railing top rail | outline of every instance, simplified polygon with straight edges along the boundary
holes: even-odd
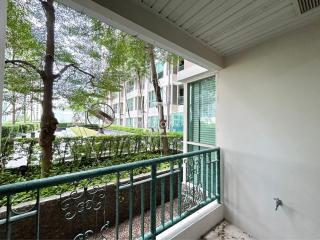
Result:
[[[186,153],[177,154],[153,159],[143,160],[135,162],[123,164],[116,165],[108,167],[101,168],[83,171],[74,173],[66,174],[45,178],[22,182],[0,186],[0,196],[38,189],[53,186],[60,184],[82,180],[87,178],[91,178],[103,175],[115,173],[129,170],[141,167],[150,166],[148,165],[158,164],[178,159],[185,158],[208,153],[219,151],[221,149],[218,147]]]

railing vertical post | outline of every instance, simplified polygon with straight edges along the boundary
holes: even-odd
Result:
[[[151,173],[151,188],[150,192],[151,196],[150,209],[151,207],[150,216],[150,231],[152,236],[151,239],[155,239],[156,235],[156,189],[157,171],[157,166],[156,164],[152,164]]]
[[[217,152],[217,197],[218,203],[221,203],[221,181],[220,177],[221,179],[220,170],[220,149],[218,149]]]
[[[40,238],[40,189],[37,189],[37,193],[36,206],[37,211],[36,220],[36,239],[39,240]]]
[[[130,170],[130,183],[129,200],[129,239],[132,239],[132,225],[133,209],[133,170]]]
[[[183,183],[186,184],[188,179],[187,178],[187,160],[189,159],[185,158],[184,157],[182,165],[183,167]]]
[[[179,159],[178,162],[179,171],[178,174],[178,213],[181,218],[182,210],[182,205],[181,207],[182,203],[182,176],[183,172],[181,171],[183,171],[182,166],[182,159]]]
[[[174,183],[173,181],[174,167],[174,163],[172,160],[170,163],[170,184],[169,182],[170,186],[170,221],[173,222],[173,218],[174,212],[173,214],[174,194],[174,185],[173,187]]]
[[[191,157],[192,161],[191,159],[192,163],[191,167],[192,171],[192,202],[195,202],[195,193],[196,195],[195,190],[195,174],[196,170],[195,167],[196,169],[195,160],[194,161],[195,157]]]
[[[203,176],[203,201],[206,201],[207,197],[207,180],[206,182],[207,178],[207,161],[206,154],[203,154],[203,174],[202,172]]]
[[[165,178],[161,178],[161,223],[163,227],[165,223]]]
[[[211,177],[212,173],[211,169],[212,171],[211,164],[212,166],[211,160],[212,162],[211,157],[211,153],[209,153],[208,156],[208,163],[207,161],[206,166],[208,166],[208,193],[210,200],[212,196],[211,183],[212,185],[212,181]]]
[[[115,232],[116,240],[120,239],[119,238],[119,191],[120,177],[120,173],[118,172],[117,171],[116,187],[116,213],[115,226],[116,230],[115,228],[116,234]]]
[[[141,186],[141,200],[140,198],[141,202],[141,219],[140,217],[141,224],[140,222],[141,228],[141,236],[142,240],[144,240],[144,207],[145,209],[144,204],[144,194],[145,190],[144,183],[142,183]]]
[[[6,214],[6,239],[9,240],[11,239],[11,221],[10,223],[11,219],[10,220],[11,216],[11,195],[7,195],[7,199]]]

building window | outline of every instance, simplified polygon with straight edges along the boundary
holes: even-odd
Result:
[[[215,141],[216,139],[215,134],[216,106],[216,88],[215,81],[214,77],[211,77],[195,82],[188,84],[188,107],[189,105],[188,114],[188,141],[191,142],[207,144],[211,145],[215,145]]]
[[[157,107],[157,100],[156,96],[155,91],[150,91],[148,94],[148,104],[149,108],[156,107]],[[165,102],[165,99],[163,99],[164,94],[163,93],[163,87],[162,89],[161,87],[160,92],[162,99],[162,101]]]
[[[148,128],[158,129],[159,127],[159,117],[157,116],[150,116],[152,117],[148,117],[148,125],[147,123]]]
[[[178,105],[184,105],[184,88],[182,84],[180,87],[179,85],[178,92]]]
[[[133,127],[133,118],[127,118],[126,121],[126,126],[131,127]]]
[[[123,103],[120,103],[120,114],[123,114],[123,108],[124,110],[123,106]]]
[[[155,93],[154,91],[150,91],[148,94],[148,102],[149,108],[155,107],[157,106],[157,102]]]
[[[177,85],[173,85],[172,88],[172,104],[177,105],[178,99],[177,89]]]
[[[114,113],[118,113],[118,104],[113,104],[113,107]]]
[[[111,95],[112,100],[113,99],[117,97],[118,97],[118,92],[112,92]]]
[[[134,103],[133,100],[135,99],[131,98],[127,100],[127,111],[133,111],[134,107]]]
[[[138,117],[137,120],[137,127],[139,128],[143,128],[144,126],[143,127],[143,122],[141,117]]]
[[[134,89],[134,81],[131,80],[127,82],[126,85],[126,92],[129,93],[133,91]]]
[[[177,112],[179,113],[172,113],[170,119],[170,131],[177,132],[183,132],[183,128],[184,114],[181,112]]]
[[[138,96],[137,98],[136,96],[135,105],[135,109],[140,110],[142,110],[143,101],[142,101],[144,97]]]
[[[163,78],[164,73],[163,75],[164,69],[164,64],[160,63],[156,64],[156,70],[158,78],[159,79]]]
[[[178,70],[179,71],[185,70],[184,69],[184,59],[183,59],[179,61]]]

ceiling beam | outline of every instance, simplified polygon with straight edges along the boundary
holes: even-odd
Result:
[[[141,5],[130,0],[58,0],[61,2],[79,11],[97,18],[106,23],[114,27],[126,32],[166,50],[202,66],[210,70],[219,70],[223,68],[223,56],[219,54],[211,48],[159,16],[159,15],[153,13]]]

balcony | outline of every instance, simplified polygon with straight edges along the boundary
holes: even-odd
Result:
[[[0,233],[1,238],[13,239],[53,239],[85,239],[89,238],[106,239],[153,239],[158,235],[206,205],[220,199],[220,152],[219,148],[205,150],[169,156],[81,172],[1,186],[0,191],[0,200],[6,207],[1,208]],[[56,188],[56,195],[48,198],[43,198],[41,194],[49,188]],[[30,197],[21,203],[15,203],[15,197],[22,193],[30,193]],[[149,169],[149,173],[139,174],[142,169]]]
[[[130,164],[54,178],[0,187],[1,201],[6,204],[0,215],[0,238],[19,238],[22,234],[26,237],[45,238],[45,234],[51,233],[56,240],[65,236],[79,239],[98,238],[102,235],[126,239],[132,237],[170,239],[178,235],[173,234],[169,237],[160,237],[167,232],[177,228],[187,221],[195,226],[179,239],[199,239],[204,232],[213,227],[218,219],[224,219],[260,239],[320,239],[320,213],[319,206],[320,196],[318,188],[320,166],[318,162],[320,103],[319,91],[320,11],[318,1],[297,0],[273,1],[199,1],[191,0],[186,4],[180,4],[176,1],[159,0],[149,1],[128,1],[124,4],[117,0],[101,1],[94,0],[84,1],[69,0],[63,2],[70,7],[88,13],[105,22],[110,23],[141,38],[192,61],[200,66],[186,65],[184,70],[178,72],[175,80],[189,86],[193,83],[214,76],[218,78],[216,91],[207,91],[208,88],[197,88],[198,100],[209,94],[216,94],[217,107],[217,132],[205,131],[211,139],[217,134],[218,143],[223,151],[223,199],[221,207],[225,212],[204,220],[202,216],[211,211],[207,209],[220,198],[219,183],[219,150],[204,157],[201,152],[191,153],[141,162],[141,166],[148,170],[147,175],[139,175],[138,166]],[[212,194],[208,199],[209,182],[192,177],[196,169],[193,163],[199,159],[208,159],[211,154],[216,155],[210,163],[217,171],[201,168],[217,182],[210,181]],[[0,1],[0,51],[5,56],[5,24],[6,19],[5,10],[7,1]],[[197,100],[196,105],[198,110],[185,118],[185,130],[190,128],[190,120],[197,124],[204,118],[201,111],[207,111]],[[191,199],[188,194],[188,184],[193,194],[198,188],[201,195],[207,195],[207,201],[202,198],[194,202],[195,208],[186,206],[185,202]],[[41,193],[50,187],[57,188],[56,203],[43,198]],[[28,190],[32,196],[17,205],[15,196]],[[277,198],[283,199],[283,205],[275,212]],[[92,205],[99,197],[108,204]],[[94,187],[92,179],[106,176]],[[106,190],[99,196],[100,186],[111,189],[106,195]],[[60,202],[66,199],[72,199],[67,207]],[[48,214],[49,210],[59,214],[57,219]],[[64,235],[65,230],[76,228],[68,235]],[[190,91],[185,91],[185,97],[189,99]],[[197,149],[208,146],[202,143]],[[202,219],[201,225],[194,223]],[[0,74],[5,73],[2,66]],[[199,174],[200,179],[206,174]],[[67,191],[60,194],[63,189]]]

